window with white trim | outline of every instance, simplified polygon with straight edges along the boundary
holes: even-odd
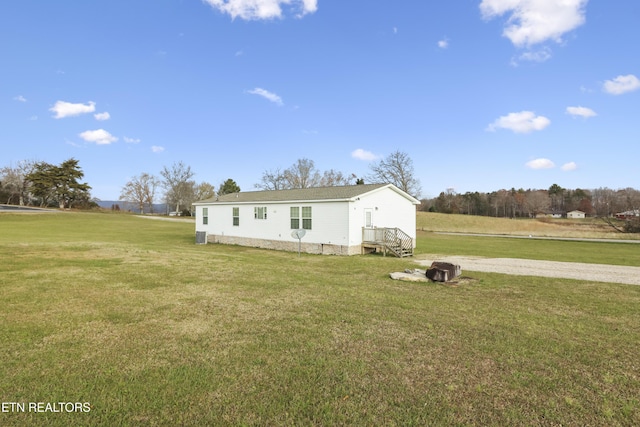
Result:
[[[204,207],[202,211],[202,223],[203,225],[207,225],[208,223],[208,208]]]
[[[309,207],[302,207],[302,228],[306,230],[311,230],[312,228],[312,207],[308,206]]]
[[[290,209],[291,225],[291,229],[299,229],[300,227],[300,217],[299,219],[300,213],[299,215],[300,208],[298,207],[291,207]]]
[[[239,207],[234,207],[232,208],[233,226],[239,226]]]
[[[262,219],[266,220],[267,218],[267,207],[254,207],[254,218],[257,219]]]
[[[291,225],[291,229],[297,229],[301,228],[307,230],[312,230],[312,206],[304,206],[302,207],[291,207],[290,210]]]

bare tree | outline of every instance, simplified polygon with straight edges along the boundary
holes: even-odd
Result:
[[[550,207],[550,199],[546,190],[529,190],[526,194],[526,203],[529,211],[531,215],[535,218],[537,215],[548,211]]]
[[[395,151],[380,161],[370,165],[371,173],[367,180],[371,182],[386,183],[390,183],[407,193],[415,197],[419,197],[421,190],[420,182],[415,176],[414,171],[413,162],[407,153],[399,151]]]
[[[36,161],[23,160],[18,162],[16,166],[7,166],[0,169],[0,180],[2,183],[2,188],[7,194],[8,198],[6,202],[9,204],[13,202],[17,199],[18,205],[23,206],[29,202],[29,192],[30,182],[26,177],[35,170]]]
[[[491,204],[495,211],[495,217],[506,217],[508,213],[508,208],[510,201],[511,194],[505,189],[501,189],[496,192],[491,193]],[[500,214],[500,209],[502,209],[502,214]]]
[[[135,177],[125,184],[121,191],[120,199],[136,205],[138,206],[140,213],[143,213],[145,205],[148,206],[150,211],[153,212],[153,208],[152,208],[157,188],[160,184],[157,178],[147,173],[143,173],[139,176]]]
[[[304,158],[294,163],[291,167],[284,171],[284,177],[288,188],[297,188],[301,189],[315,187],[319,187],[321,180],[321,175],[315,167],[314,161]]]
[[[606,217],[616,212],[617,208],[615,201],[616,198],[614,190],[605,187],[601,188],[603,187],[592,190],[592,203],[594,207],[597,217]]]
[[[459,196],[453,188],[447,188],[446,192],[441,192],[439,196],[437,197],[435,205],[438,212],[447,213],[459,213],[458,205],[457,201]]]
[[[195,186],[195,200],[204,200],[212,198],[216,195],[215,189],[213,185],[207,182],[203,182]]]
[[[636,211],[640,209],[640,191],[632,188],[626,188],[620,191],[624,196],[624,205],[626,210]]]
[[[255,187],[264,190],[278,190],[287,189],[287,181],[284,174],[279,167],[275,169],[263,172],[260,184],[255,184]]]
[[[190,181],[194,174],[189,166],[180,161],[174,164],[169,168],[165,166],[160,173],[164,179],[163,184],[165,191],[165,196],[168,204],[176,206],[176,212],[180,212],[180,207],[184,205],[189,206],[193,201],[195,191],[194,190],[195,182]]]
[[[5,167],[0,170],[0,188],[2,191],[2,196],[4,200],[2,203],[10,204],[18,198],[19,190],[18,177],[14,168],[10,167]]]
[[[316,169],[315,164],[312,160],[304,158],[298,160],[292,165],[283,171],[280,168],[264,171],[260,182],[254,187],[266,190],[298,189],[325,186],[338,186],[351,185],[356,178],[354,174],[346,176],[342,172],[331,169],[322,173]],[[364,180],[358,180],[359,183],[364,183]]]
[[[320,180],[320,186],[326,187],[329,186],[338,186],[351,185],[355,179],[355,175],[345,176],[342,172],[331,169],[324,172]]]

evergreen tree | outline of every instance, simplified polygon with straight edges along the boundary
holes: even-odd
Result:
[[[31,191],[34,196],[40,199],[40,206],[46,206],[56,201],[60,209],[69,208],[76,202],[88,202],[90,198],[90,192],[91,187],[86,183],[78,182],[85,176],[77,160],[72,158],[63,162],[58,166],[43,162],[37,162],[32,172],[27,175],[27,179],[31,184]]]
[[[233,193],[240,192],[241,190],[239,186],[237,184],[233,179],[230,178],[220,184],[218,192],[218,195],[230,194]]]

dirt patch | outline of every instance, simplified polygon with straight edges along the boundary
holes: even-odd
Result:
[[[422,255],[420,260],[416,260],[420,265],[429,266],[434,261],[442,261],[460,265],[463,272],[467,271],[488,272],[517,275],[547,277],[573,279],[577,280],[640,285],[640,267],[565,262],[504,258],[490,258],[462,256]]]
[[[479,283],[479,280],[471,277],[465,276],[460,276],[450,281],[438,283],[445,286],[456,287],[470,285],[474,285]]]

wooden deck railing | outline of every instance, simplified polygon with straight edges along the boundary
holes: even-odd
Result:
[[[398,228],[369,228],[363,227],[362,232],[362,241],[363,247],[369,246],[380,247],[385,255],[390,252],[399,257],[413,256],[413,239],[405,232]]]

